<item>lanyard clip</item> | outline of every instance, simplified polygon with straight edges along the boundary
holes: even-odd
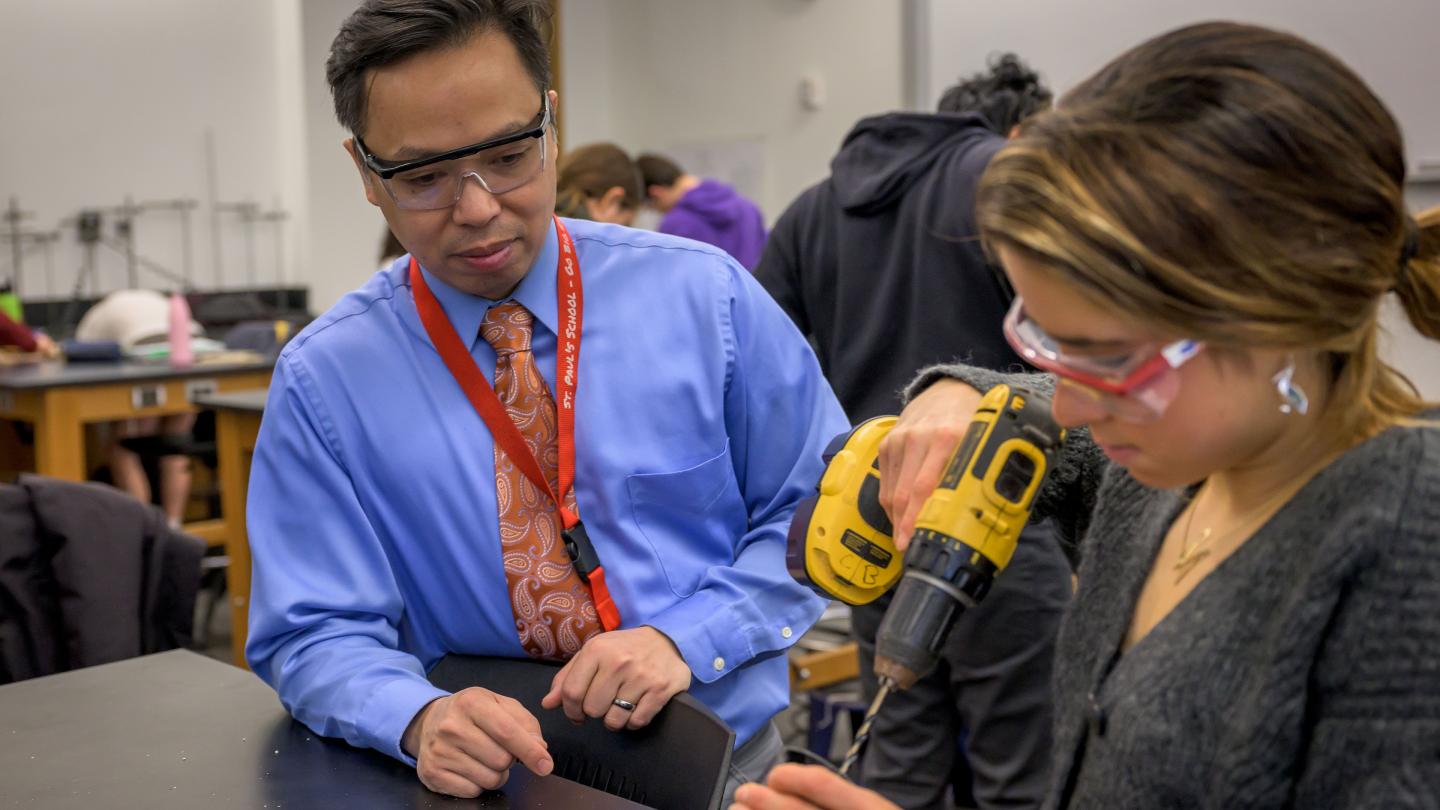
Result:
[[[565,549],[578,575],[588,583],[593,572],[601,567],[598,555],[582,522],[577,522],[572,527],[562,531],[562,537]]]
[[[573,526],[562,531],[561,535],[567,553],[578,575],[589,585],[593,601],[602,626],[605,631],[611,631],[619,628],[621,624],[620,614],[609,592],[605,577],[605,570],[583,524],[577,521]]]

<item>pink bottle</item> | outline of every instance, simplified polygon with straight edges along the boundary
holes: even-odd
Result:
[[[194,360],[191,342],[190,324],[191,320],[189,307],[184,295],[177,291],[170,295],[169,323],[170,365],[177,367],[190,366]]]

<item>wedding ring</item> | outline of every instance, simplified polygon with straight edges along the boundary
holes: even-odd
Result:
[[[617,697],[612,702],[613,705],[625,711],[632,711],[636,708],[636,704],[626,700]]]

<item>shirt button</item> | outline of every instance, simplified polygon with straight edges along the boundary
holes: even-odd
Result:
[[[713,662],[713,666],[716,671],[723,671],[725,664],[723,657],[716,657]]]
[[[782,637],[788,639],[792,637],[793,633],[792,629],[787,626],[782,628],[781,633]]]

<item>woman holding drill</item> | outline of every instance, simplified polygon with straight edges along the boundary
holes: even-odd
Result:
[[[1394,119],[1361,80],[1333,56],[1296,37],[1251,26],[1207,23],[1164,34],[1125,53],[1069,94],[1054,111],[1035,117],[990,166],[978,198],[977,223],[1018,293],[1005,326],[1011,344],[1046,376],[1008,377],[961,366],[932,368],[913,384],[910,403],[881,451],[883,500],[904,538],[984,390],[1002,380],[1054,390],[1053,413],[1072,433],[1049,503],[1082,504],[1060,518],[1083,530],[1077,594],[1059,634],[1056,667],[1056,739],[1046,808],[1071,808],[1432,807],[1440,794],[1440,411],[1379,357],[1380,305],[1394,295],[1419,333],[1440,340],[1440,209],[1413,218],[1405,209],[1403,143]],[[887,808],[885,801],[820,768],[783,767],[737,794],[738,808]]]

